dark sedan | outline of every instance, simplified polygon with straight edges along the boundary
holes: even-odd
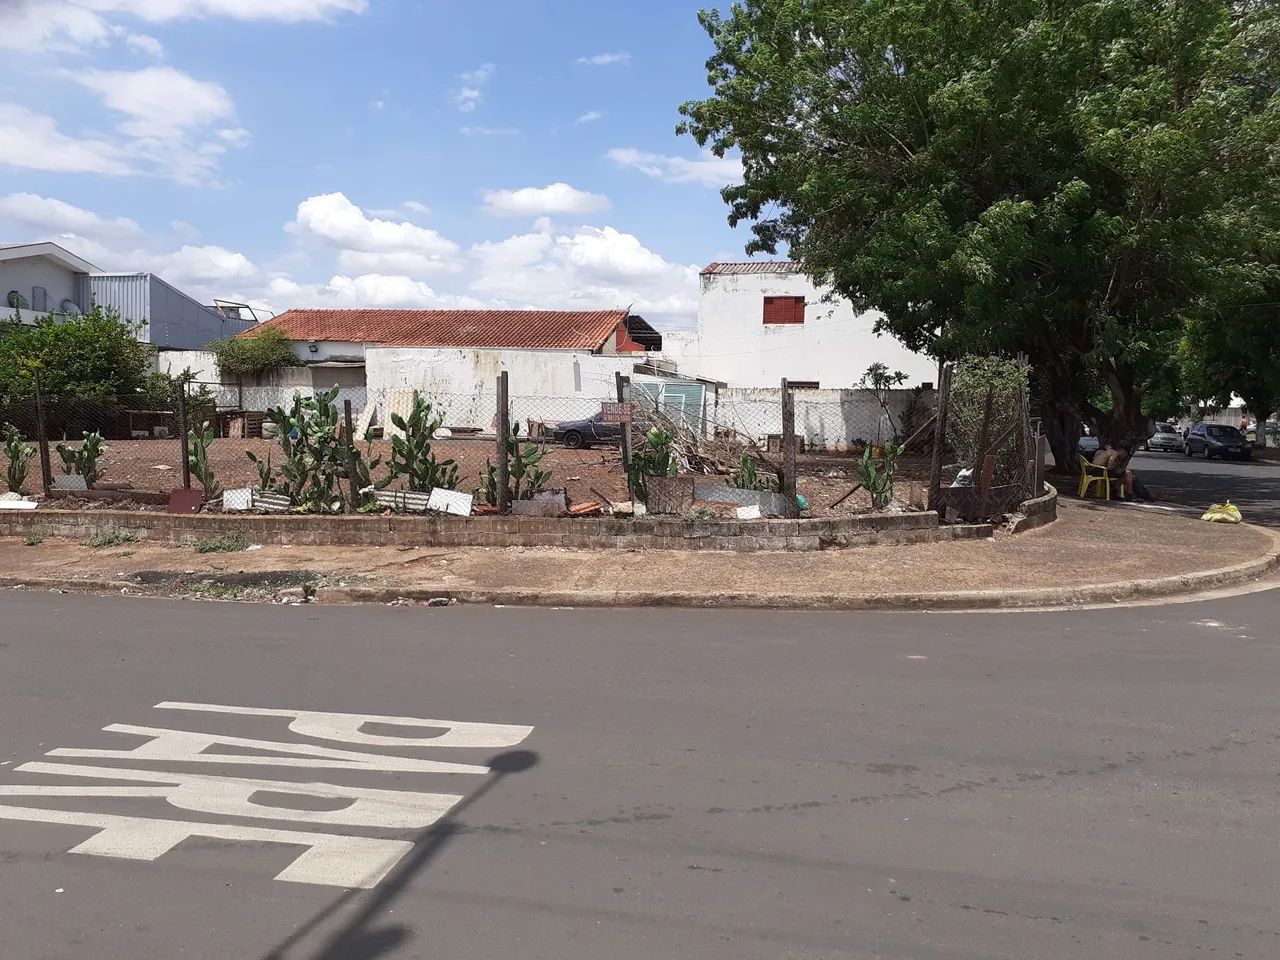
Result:
[[[1252,445],[1242,432],[1234,426],[1202,422],[1192,429],[1185,438],[1183,452],[1189,457],[1200,455],[1207,459],[1214,457],[1248,460],[1252,459]]]
[[[586,420],[560,422],[552,430],[553,439],[568,448],[573,449],[588,447],[594,444],[621,444],[622,425],[615,423],[605,423],[602,414],[598,413],[591,418]]]

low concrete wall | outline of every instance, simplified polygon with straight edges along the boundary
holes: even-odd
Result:
[[[886,514],[836,519],[743,521],[721,520],[696,521],[651,517],[629,520],[611,518],[441,517],[300,516],[296,515],[238,516],[217,514],[181,515],[141,511],[63,511],[43,508],[35,511],[0,511],[0,535],[24,536],[30,533],[84,540],[99,532],[114,530],[143,540],[177,543],[236,533],[255,543],[312,545],[479,546],[548,546],[587,549],[629,548],[751,551],[770,550],[809,550],[989,537],[993,533],[990,525],[940,526],[935,513]]]
[[[1057,519],[1057,491],[1052,485],[1045,483],[1046,492],[1041,496],[1021,503],[1009,529],[1011,533],[1021,533],[1051,523]]]

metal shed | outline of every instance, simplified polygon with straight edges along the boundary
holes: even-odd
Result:
[[[138,325],[138,338],[160,349],[177,349],[200,350],[213,340],[232,336],[255,325],[253,321],[229,318],[197,301],[152,273],[125,274],[92,274],[87,281],[93,303],[119,311],[122,320]]]

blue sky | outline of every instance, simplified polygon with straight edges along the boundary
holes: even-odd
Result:
[[[718,189],[739,176],[736,160],[713,158],[673,132],[682,100],[703,96],[709,41],[696,20],[697,2],[581,0],[0,0],[0,52],[8,68],[0,79],[0,241],[54,239],[106,269],[153,270],[197,296],[250,300],[280,310],[293,306],[482,306],[598,308],[630,304],[663,327],[693,323],[697,268],[715,259],[741,259],[747,231],[729,229]]]

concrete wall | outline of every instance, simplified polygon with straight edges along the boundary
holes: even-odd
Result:
[[[42,316],[50,312],[61,312],[60,305],[64,299],[71,299],[85,312],[91,307],[85,296],[84,275],[71,270],[45,256],[35,256],[16,260],[0,262],[0,309],[6,319],[14,312],[7,305],[8,291],[17,290],[36,309],[33,297],[33,287],[40,286],[47,290],[47,307],[37,311],[37,316]]]
[[[904,424],[904,416],[911,401],[912,391],[905,389],[890,390],[887,399],[889,418],[870,392],[859,389],[795,390],[796,433],[804,438],[807,449],[842,451],[858,445],[892,439],[895,429],[917,429],[931,414],[936,404],[936,391],[925,391],[917,400],[913,426]],[[732,388],[719,390],[717,406],[708,397],[708,417],[717,424],[758,439],[781,432],[781,388]]]
[[[876,313],[857,313],[848,301],[823,302],[823,293],[803,275],[782,273],[702,276],[698,307],[698,336],[695,344],[671,343],[673,353],[682,354],[681,372],[721,381],[736,387],[765,387],[778,385],[783,376],[793,380],[816,381],[824,388],[852,387],[872,363],[879,362],[908,374],[907,387],[937,381],[937,364],[929,357],[911,352],[891,337],[873,334]],[[807,302],[803,324],[767,325],[763,323],[764,296],[804,296]]]
[[[212,352],[196,350],[158,350],[155,355],[155,367],[158,372],[176,376],[190,368],[197,381],[207,383],[218,383],[220,378],[215,356]]]

